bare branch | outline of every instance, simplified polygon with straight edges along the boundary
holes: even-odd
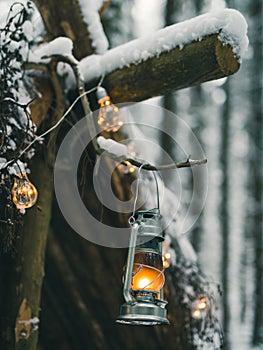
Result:
[[[127,166],[126,162],[128,162],[134,166],[150,171],[158,171],[172,169],[177,169],[181,168],[192,167],[198,165],[202,165],[207,163],[207,159],[195,160],[190,158],[190,156],[188,157],[186,161],[167,164],[165,165],[155,165],[148,163],[145,162],[145,161],[132,158],[123,159],[123,157],[119,157],[114,154],[109,152],[103,148],[99,148],[97,152],[98,155],[102,155],[104,153],[110,158]]]
[[[126,160],[128,161],[133,165],[137,167],[141,167],[146,170],[157,171],[172,169],[182,168],[195,166],[198,165],[202,165],[207,163],[207,159],[198,160],[194,160],[189,158],[184,162],[173,163],[165,165],[158,165],[144,164],[143,166],[143,163],[137,160],[129,158],[129,159]]]

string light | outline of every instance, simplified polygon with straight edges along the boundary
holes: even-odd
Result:
[[[98,124],[102,130],[104,130],[108,132],[112,131],[114,132],[118,131],[121,126],[123,125],[123,121],[119,111],[119,108],[113,104],[112,103],[107,91],[101,86],[97,88],[96,96],[97,95],[98,102],[100,106],[99,112],[98,115]]]
[[[132,174],[136,171],[136,167],[133,165],[128,161],[124,161],[123,163],[119,163],[117,167],[119,170],[125,174]],[[128,157],[131,158],[135,158],[137,155],[135,148],[136,147],[132,144],[130,143],[126,145],[127,147],[128,153]],[[123,164],[124,163],[126,164]]]
[[[163,253],[162,255],[163,265],[165,269],[169,268],[171,263],[172,255],[170,251],[170,249],[169,245],[165,242],[163,242]]]
[[[207,297],[204,295],[199,295],[198,298],[193,301],[191,305],[191,314],[194,319],[200,319],[205,318],[209,309],[209,305]]]
[[[26,209],[31,207],[35,204],[37,200],[38,194],[36,187],[30,182],[25,172],[24,174],[19,175],[15,178],[14,183],[12,190],[12,199],[18,209]]]

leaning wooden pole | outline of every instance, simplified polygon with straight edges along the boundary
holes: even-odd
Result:
[[[9,256],[5,256],[2,261],[3,264],[8,264],[8,269],[6,266],[4,279],[5,283],[3,292],[4,298],[2,308],[1,323],[1,350],[8,350],[13,349],[18,350],[23,349],[32,350],[36,349],[38,321],[42,282],[44,275],[44,259],[47,235],[49,228],[53,188],[52,171],[49,166],[43,159],[41,155],[37,155],[34,159],[31,170],[31,179],[38,188],[39,198],[37,205],[27,211],[25,218],[24,227],[21,233],[16,249],[17,253],[14,257]]]

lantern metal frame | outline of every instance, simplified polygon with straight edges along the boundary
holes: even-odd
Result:
[[[115,322],[120,323],[134,325],[168,325],[169,321],[166,317],[167,312],[165,307],[167,303],[163,298],[163,287],[160,291],[160,295],[158,292],[144,289],[134,291],[131,289],[131,285],[133,274],[134,257],[136,252],[153,252],[161,255],[162,248],[161,247],[164,236],[160,222],[161,215],[160,214],[159,208],[146,211],[141,211],[135,212],[129,221],[131,228],[131,234],[124,281],[123,294],[125,302],[120,309],[120,314]],[[164,269],[160,272],[163,273]]]

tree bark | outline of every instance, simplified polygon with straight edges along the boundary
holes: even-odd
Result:
[[[23,349],[31,350],[36,349],[37,339],[37,332],[30,321],[39,315],[39,308],[41,293],[42,280],[44,276],[44,260],[46,241],[50,218],[53,186],[52,177],[52,172],[50,168],[40,155],[35,156],[31,169],[32,171],[31,179],[38,189],[39,193],[39,199],[37,205],[27,211],[25,218],[24,227],[22,231],[16,248],[17,252],[15,257],[6,254],[1,257],[1,263],[5,266],[2,279],[3,283],[3,294],[1,318],[1,340],[2,344],[1,349],[6,350],[14,349],[18,350]]]
[[[187,338],[179,308],[175,303],[172,286],[174,282],[172,274],[167,272],[167,283],[165,297],[169,303],[169,311],[170,326],[154,327],[129,326],[116,324],[115,321],[119,313],[120,306],[124,301],[122,294],[122,281],[123,267],[126,261],[127,249],[113,249],[93,244],[76,234],[68,225],[55,204],[53,211],[53,219],[51,223],[52,231],[49,237],[47,249],[46,264],[47,277],[44,282],[43,296],[41,308],[40,343],[41,349],[49,349],[53,347],[57,350],[70,350],[74,349],[83,350],[87,348],[108,350],[121,349],[134,350],[132,349],[144,350],[146,345],[153,349],[162,348],[164,343],[167,350],[189,350],[193,347],[187,343]],[[87,177],[84,194],[84,201],[96,218],[100,215],[100,209],[93,190],[90,179],[92,168],[84,171]],[[104,208],[103,223],[113,226],[117,224],[126,225],[127,216],[117,215]],[[130,187],[129,181],[125,180],[121,185],[114,182],[116,191],[127,193]],[[93,229],[89,226],[86,231]]]
[[[251,216],[251,225],[250,229],[254,236],[255,262],[255,286],[253,336],[253,345],[263,344],[263,276],[262,272],[263,266],[263,221],[262,217],[263,199],[263,183],[262,179],[263,159],[263,134],[262,91],[263,49],[262,41],[255,38],[262,38],[262,17],[263,7],[262,2],[257,2],[250,5],[251,14],[254,20],[252,30],[253,30],[252,45],[255,53],[253,63],[251,69],[251,102],[253,119],[250,124],[250,143],[252,147],[250,170],[249,174],[250,180],[251,195],[254,200]]]
[[[183,49],[176,48],[168,52],[164,52],[137,64],[132,64],[127,67],[112,71],[107,73],[104,79],[104,85],[115,103],[130,102],[136,102],[167,93],[170,91],[181,89],[224,77],[233,74],[238,71],[240,65],[232,50],[231,45],[224,45],[218,38],[218,34],[214,34],[204,38],[200,41],[185,45]],[[103,66],[100,71],[89,69],[91,75],[87,77],[86,83],[89,87],[95,85],[103,74]],[[93,64],[97,63],[94,60]]]
[[[226,100],[222,109],[222,113],[221,138],[221,145],[220,162],[222,169],[223,179],[221,187],[222,189],[222,195],[220,207],[220,222],[222,238],[222,278],[223,300],[223,326],[225,337],[225,342],[227,345],[229,338],[229,317],[230,319],[229,310],[229,276],[228,274],[229,268],[229,209],[230,211],[229,204],[229,151],[230,131],[229,133],[230,125],[230,120],[231,114],[230,107],[229,80],[225,84],[224,88],[226,95]]]

